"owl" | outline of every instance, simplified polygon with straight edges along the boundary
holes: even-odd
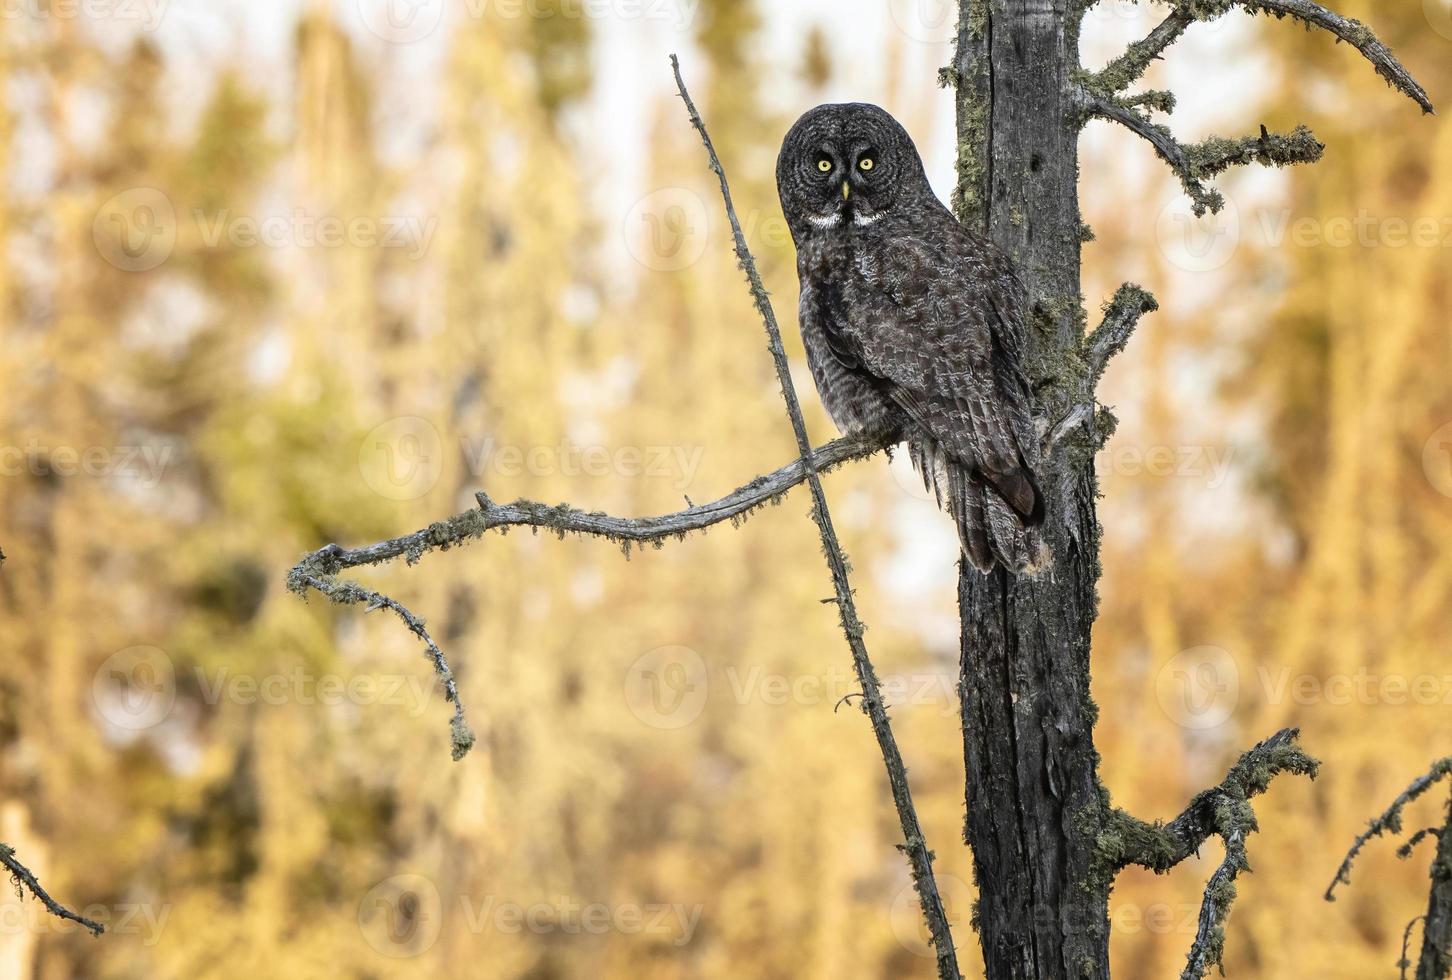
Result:
[[[1035,574],[1050,564],[1040,531],[1044,514],[1031,390],[1023,367],[1026,295],[1010,258],[992,243],[963,227],[932,192],[919,153],[905,129],[882,108],[865,104],[834,104],[815,107],[800,118],[785,137],[777,168],[778,192],[797,250],[800,285],[800,326],[811,372],[826,409],[839,429],[903,440],[928,489],[955,520],[963,554],[983,574],[1000,566],[1015,574]]]

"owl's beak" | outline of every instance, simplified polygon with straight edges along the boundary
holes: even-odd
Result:
[[[848,200],[850,197],[850,184],[845,180],[842,185],[842,196],[844,200]]]

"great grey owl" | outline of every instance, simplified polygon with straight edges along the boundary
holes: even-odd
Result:
[[[801,329],[809,364],[823,403],[840,430],[889,435],[904,440],[925,484],[956,521],[963,553],[981,573],[1000,565],[1016,574],[1033,574],[1050,564],[1039,530],[1045,510],[1037,474],[1039,454],[1031,410],[1031,391],[1023,369],[1026,293],[1006,253],[962,226],[932,192],[915,145],[903,127],[880,107],[864,104],[822,105],[806,113],[787,134],[777,164],[778,193],[798,252]]]

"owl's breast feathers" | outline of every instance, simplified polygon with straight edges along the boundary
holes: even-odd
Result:
[[[1032,571],[1046,563],[1047,554],[1034,530],[1044,516],[1036,474],[1039,456],[1032,416],[1031,391],[1023,369],[1025,296],[1009,259],[993,245],[966,230],[935,200],[932,208],[912,209],[799,242],[799,270],[802,288],[801,326],[811,368],[827,409],[840,428],[870,428],[898,422],[927,483],[958,520],[965,555],[984,572],[997,563],[1019,572]]]

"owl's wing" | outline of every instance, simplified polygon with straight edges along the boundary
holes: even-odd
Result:
[[[1003,283],[972,256],[962,260],[917,239],[893,242],[891,247],[858,259],[858,275],[827,302],[826,319],[832,348],[891,385],[893,398],[961,464],[981,473],[1023,518],[1036,521],[1041,509],[1032,471],[1037,459],[1027,385],[1022,372],[1022,322],[1011,270]]]

